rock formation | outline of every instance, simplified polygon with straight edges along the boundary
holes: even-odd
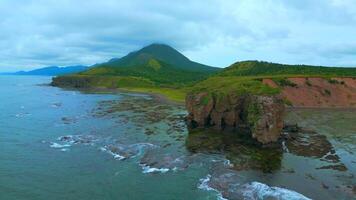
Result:
[[[275,142],[279,139],[283,125],[283,121],[284,105],[282,99],[278,96],[243,95],[237,95],[231,94],[221,95],[213,94],[206,92],[201,92],[203,93],[188,94],[186,98],[186,107],[189,113],[187,119],[188,125],[192,128],[214,128],[218,130],[230,130],[238,132],[240,130],[246,130],[255,139],[260,143],[265,144]]]

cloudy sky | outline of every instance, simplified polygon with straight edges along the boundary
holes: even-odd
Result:
[[[343,66],[356,66],[356,0],[216,0],[109,0],[0,0],[0,71],[12,71],[52,65],[60,66],[82,64],[88,65],[105,61],[111,58],[124,56],[129,52],[151,43],[165,43],[171,45],[182,52],[191,59],[202,63],[220,67],[224,67],[238,60],[263,60],[283,63]]]

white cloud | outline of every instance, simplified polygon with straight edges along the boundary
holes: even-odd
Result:
[[[167,43],[187,54],[192,59],[207,64],[224,67],[238,60],[254,59],[288,63],[300,63],[320,65],[338,65],[347,66],[356,65],[356,57],[354,39],[356,32],[356,0],[300,0],[296,1],[270,0],[226,0],[160,1],[156,0],[146,1],[142,0],[122,1],[108,0],[104,1],[84,0],[65,0],[61,1],[47,0],[0,0],[0,71],[10,71],[48,65],[92,64],[98,62],[102,62],[113,57],[120,57],[131,51],[153,42]]]

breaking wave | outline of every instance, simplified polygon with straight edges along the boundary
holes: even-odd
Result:
[[[230,185],[226,188],[215,188],[216,185],[212,184],[212,177],[209,173],[205,178],[200,179],[200,182],[197,188],[208,191],[213,191],[217,193],[217,199],[220,200],[234,199],[255,200],[275,199],[278,200],[312,200],[297,192],[288,189],[277,187],[271,187],[263,183],[258,182],[254,182],[242,184],[236,183]]]

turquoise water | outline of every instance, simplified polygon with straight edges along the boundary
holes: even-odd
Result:
[[[146,95],[130,94],[99,94],[65,90],[44,85],[50,83],[50,77],[0,76],[0,199],[8,200],[57,199],[203,199],[284,199],[336,199],[353,199],[353,193],[355,169],[355,128],[354,124],[355,113],[351,111],[328,112],[328,119],[321,118],[322,113],[315,111],[301,111],[290,115],[289,120],[296,121],[320,130],[335,148],[346,171],[340,171],[331,169],[317,170],[315,166],[323,166],[325,162],[316,157],[289,152],[273,152],[273,158],[277,157],[270,171],[266,172],[261,166],[269,165],[269,157],[255,164],[256,158],[237,147],[226,149],[216,142],[212,145],[204,146],[200,137],[189,136],[184,121],[185,112],[184,107],[157,101]],[[343,117],[341,122],[333,120],[333,116],[337,118]],[[251,165],[242,165],[246,159]],[[194,146],[198,140],[199,147]],[[307,115],[313,118],[302,118]]]

